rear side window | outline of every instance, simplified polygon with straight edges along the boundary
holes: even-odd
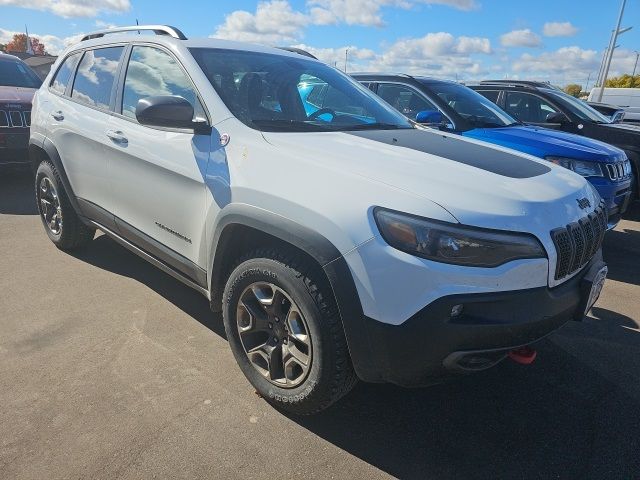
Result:
[[[57,72],[50,86],[52,90],[63,95],[71,79],[76,66],[81,56],[81,52],[78,52],[67,57]]]
[[[184,98],[192,104],[195,116],[205,116],[189,79],[175,59],[167,53],[159,49],[145,46],[133,46],[125,79],[122,104],[122,115],[135,119],[135,112],[138,101],[143,98],[151,96],[176,95]]]
[[[88,105],[105,109],[109,108],[112,89],[115,79],[116,72],[123,49],[123,47],[110,47],[86,51],[78,67],[72,91],[72,98]]]
[[[494,103],[498,104],[499,91],[495,90],[481,90],[477,92],[481,94],[485,97]]]

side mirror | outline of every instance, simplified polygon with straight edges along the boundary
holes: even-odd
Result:
[[[425,110],[417,113],[415,121],[422,124],[441,125],[444,120],[442,113],[436,110]]]
[[[180,96],[153,96],[140,99],[137,104],[135,113],[137,119],[140,124],[150,126],[170,128],[179,128],[196,130],[202,127],[202,122],[193,122],[194,110],[192,105],[184,98]]]
[[[566,123],[568,119],[567,118],[563,113],[557,112],[552,112],[548,114],[547,115],[545,119],[546,123],[550,123],[561,124]]]

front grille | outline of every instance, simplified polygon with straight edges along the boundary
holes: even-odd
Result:
[[[572,274],[588,263],[599,250],[607,228],[607,213],[605,205],[603,201],[592,213],[578,221],[551,231],[551,236],[557,252],[555,279],[559,280]]]
[[[30,127],[31,121],[31,111],[21,111],[13,110],[9,111],[5,110],[0,110],[0,127],[11,128],[23,128]]]
[[[629,160],[625,160],[620,162],[606,164],[607,173],[610,179],[614,181],[623,180],[630,177],[632,172],[631,165]]]

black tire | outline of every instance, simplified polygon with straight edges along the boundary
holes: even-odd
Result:
[[[230,275],[226,284],[223,299],[223,317],[226,332],[231,349],[242,371],[261,396],[278,409],[300,415],[308,415],[324,410],[349,392],[358,381],[350,360],[341,318],[332,291],[320,267],[315,263],[296,253],[277,250],[259,250],[244,256]],[[298,385],[286,388],[275,384],[255,367],[244,348],[238,321],[238,311],[241,297],[251,286],[265,283],[275,286],[286,294],[301,313],[308,331],[313,354],[309,358],[309,365],[304,380]]]
[[[45,159],[38,166],[35,177],[35,184],[36,202],[45,231],[53,243],[61,250],[74,250],[86,246],[93,238],[95,234],[95,229],[87,226],[79,218],[72,206],[65,191],[58,172],[54,165]],[[49,208],[55,208],[60,219],[59,226],[52,227],[47,219],[50,214]],[[47,187],[52,186],[58,205],[49,206],[52,201],[44,197],[51,197],[42,190],[45,183]]]

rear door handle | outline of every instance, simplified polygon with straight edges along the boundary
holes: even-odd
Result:
[[[64,120],[64,116],[62,111],[54,111],[56,112],[52,112],[51,115],[56,121],[60,121]]]
[[[123,133],[122,131],[111,130],[107,130],[106,134],[110,139],[117,143],[125,144],[129,143],[127,138]]]

